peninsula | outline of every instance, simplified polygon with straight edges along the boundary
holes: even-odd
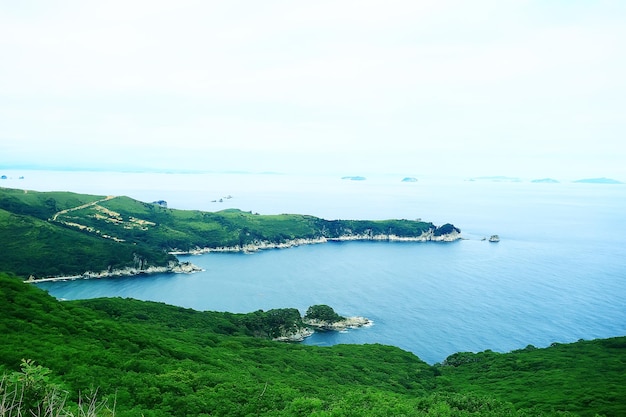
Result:
[[[231,209],[212,212],[173,209],[164,204],[142,202],[125,196],[102,196],[64,192],[41,192],[20,189],[0,188],[0,241],[4,255],[0,260],[0,269],[36,281],[42,279],[59,279],[96,278],[170,272],[193,272],[199,269],[191,264],[181,264],[175,255],[182,254],[196,254],[215,251],[246,252],[336,241],[354,241],[358,240],[381,241],[449,242],[461,239],[461,230],[451,224],[437,225],[419,220],[327,220],[313,216],[297,214],[263,215]]]

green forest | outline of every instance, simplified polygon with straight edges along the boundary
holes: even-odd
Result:
[[[102,408],[100,416],[113,411],[116,416],[251,416],[255,415],[276,416],[569,416],[625,416],[626,364],[626,337],[561,344],[542,349],[530,347],[509,353],[454,353],[441,364],[429,365],[410,353],[394,347],[379,345],[343,345],[320,347],[270,341],[267,329],[271,329],[274,313],[261,311],[244,314],[221,312],[202,312],[158,303],[116,298],[61,302],[17,277],[1,274],[0,279],[0,333],[4,342],[0,345],[0,372],[6,376],[3,395],[20,386],[15,376],[31,373],[26,391],[27,403],[34,408],[45,391],[55,387],[68,398],[65,405],[69,412],[76,410],[81,397],[97,391],[97,402]],[[42,369],[48,371],[45,381],[41,376]]]
[[[208,236],[253,236],[268,240],[339,233],[360,233],[367,230],[417,233],[417,229],[436,231],[435,225],[407,220],[375,222],[347,221],[329,222],[301,215],[264,216],[236,211],[213,213],[175,211],[129,199],[2,189],[0,201],[1,264],[0,284],[0,416],[466,416],[626,416],[626,337],[580,341],[541,348],[531,346],[511,352],[457,352],[438,364],[427,364],[411,353],[395,347],[376,344],[320,347],[271,340],[301,322],[300,311],[289,307],[243,314],[194,310],[158,303],[118,298],[60,301],[25,280],[32,272],[31,261],[36,259],[38,271],[56,270],[65,275],[79,264],[74,255],[86,262],[93,254],[101,264],[114,265],[136,262],[139,255],[149,262],[168,262],[168,249],[182,247],[183,236],[192,247],[209,244]],[[312,306],[307,312],[310,318],[341,319],[329,306]],[[165,240],[170,230],[173,234],[172,241]],[[222,245],[231,242],[215,240]]]

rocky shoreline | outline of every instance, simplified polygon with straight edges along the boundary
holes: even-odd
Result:
[[[302,342],[306,338],[314,334],[313,330],[309,328],[302,328],[295,332],[290,334],[280,336],[272,339],[273,341],[286,342]]]
[[[462,239],[461,233],[456,231],[450,233],[439,235],[435,235],[432,229],[417,236],[409,237],[390,234],[380,234],[376,235],[366,234],[357,234],[345,235],[334,238],[329,238],[323,237],[307,239],[306,238],[289,240],[278,243],[266,241],[255,241],[248,244],[231,246],[195,248],[190,250],[182,250],[174,249],[168,253],[175,255],[197,255],[214,252],[234,252],[253,253],[261,250],[274,249],[283,249],[295,247],[303,245],[325,243],[335,241],[378,241],[401,242],[425,242],[429,241],[438,242],[451,242]]]
[[[153,266],[143,269],[132,268],[130,267],[108,271],[94,272],[88,271],[79,275],[41,278],[35,278],[31,276],[26,282],[33,283],[63,281],[83,279],[97,279],[115,277],[122,277],[163,273],[192,273],[201,271],[203,269],[189,262],[181,262],[179,263],[171,262],[166,266]]]
[[[271,339],[275,341],[288,342],[301,342],[306,338],[312,335],[317,331],[345,331],[349,329],[353,329],[372,326],[373,322],[365,317],[356,316],[352,317],[348,317],[342,320],[334,322],[329,322],[321,320],[311,319],[302,319],[305,326],[292,333]]]
[[[356,316],[352,317],[348,317],[343,320],[338,321],[334,322],[330,322],[322,320],[312,319],[303,319],[303,323],[314,328],[318,330],[325,331],[345,331],[345,330],[363,327],[368,327],[374,324],[372,321],[364,317]]]

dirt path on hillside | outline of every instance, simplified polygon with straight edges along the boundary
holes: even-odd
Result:
[[[117,197],[115,196],[107,196],[105,198],[79,206],[59,211],[59,212],[55,213],[51,219],[51,221],[57,221],[57,219],[59,215],[63,215],[67,213],[72,211],[79,210],[93,206],[105,201],[111,200],[112,199]]]

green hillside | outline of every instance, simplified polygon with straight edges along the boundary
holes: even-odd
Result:
[[[440,369],[454,391],[483,395],[490,395],[509,401],[521,407],[529,407],[541,403],[543,409],[568,410],[591,416],[597,413],[609,416],[617,416],[626,415],[626,337],[599,340],[581,341],[571,344],[554,344],[546,349],[539,349],[530,345],[523,349],[504,354],[487,351],[475,354],[471,353],[458,353],[450,356]]]
[[[459,230],[449,224],[438,227],[426,222],[405,220],[366,221],[342,220],[332,221],[298,214],[260,215],[231,209],[214,213],[210,212],[168,209],[155,204],[141,202],[127,197],[98,196],[61,192],[41,192],[0,188],[0,246],[4,249],[0,258],[0,270],[14,273],[21,276],[38,278],[106,271],[128,267],[144,270],[151,266],[166,266],[177,261],[170,251],[187,251],[198,248],[243,248],[247,245],[280,244],[298,239],[337,238],[347,236],[387,236],[416,237],[428,232],[436,236]]]
[[[3,342],[0,346],[0,373],[16,375],[22,359],[27,358],[51,371],[46,384],[55,384],[68,392],[67,408],[75,407],[79,397],[91,388],[98,388],[98,399],[114,406],[116,416],[194,416],[198,415],[331,416],[502,416],[625,415],[626,405],[622,400],[625,386],[626,337],[554,346],[546,349],[529,349],[508,354],[456,354],[447,359],[450,364],[430,366],[412,354],[390,346],[374,345],[346,345],[319,347],[273,342],[263,337],[253,337],[266,319],[261,312],[238,314],[196,311],[157,303],[118,298],[59,302],[37,288],[23,283],[18,279],[0,273],[0,332]],[[575,414],[562,414],[566,409]]]

